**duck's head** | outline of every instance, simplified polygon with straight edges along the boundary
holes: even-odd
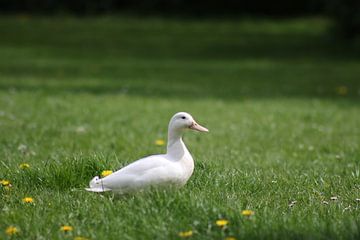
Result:
[[[198,124],[189,113],[183,112],[177,112],[171,119],[169,125],[169,130],[181,131],[186,129],[190,129],[202,132],[206,132],[210,131],[206,128]]]

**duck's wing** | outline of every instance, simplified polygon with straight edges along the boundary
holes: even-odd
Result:
[[[102,186],[106,189],[116,190],[125,192],[130,189],[136,189],[141,188],[152,185],[166,182],[175,177],[179,174],[178,169],[174,163],[166,158],[165,155],[154,155],[136,161],[102,179]]]

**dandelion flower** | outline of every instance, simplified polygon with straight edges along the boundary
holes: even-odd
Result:
[[[225,240],[236,240],[236,238],[231,236],[227,237],[226,236]]]
[[[9,180],[2,180],[1,179],[0,184],[5,187],[6,186],[11,186],[11,184]]]
[[[165,141],[161,139],[157,139],[155,142],[155,145],[158,146],[163,146],[165,143]]]
[[[222,227],[226,226],[229,222],[229,221],[224,219],[220,219],[216,221],[216,225],[220,227]]]
[[[179,231],[178,236],[185,238],[188,237],[191,237],[193,235],[193,231],[191,230],[188,231],[180,232]]]
[[[248,216],[247,217],[254,215],[254,211],[250,210],[244,210],[240,213],[244,216]]]
[[[24,170],[25,169],[31,168],[30,167],[30,165],[26,163],[21,163],[19,166],[19,168]]]
[[[16,227],[12,226],[10,226],[6,228],[5,233],[10,236],[11,236],[18,233],[19,231]]]
[[[340,95],[346,95],[348,92],[348,88],[345,86],[338,86],[336,89],[337,94]]]
[[[63,225],[65,226],[61,226],[60,230],[64,232],[66,232],[73,231],[73,227],[68,225]]]
[[[105,170],[101,172],[101,176],[104,177],[105,177],[113,173],[113,171],[111,170]]]
[[[34,201],[35,200],[31,197],[26,197],[22,199],[23,203],[33,203]]]

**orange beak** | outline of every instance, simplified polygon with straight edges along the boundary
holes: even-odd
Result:
[[[208,132],[210,131],[206,128],[200,125],[194,121],[190,127],[189,128],[197,131],[204,132]]]

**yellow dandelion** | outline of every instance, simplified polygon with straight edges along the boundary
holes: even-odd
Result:
[[[11,236],[18,233],[19,231],[16,227],[12,226],[10,226],[6,228],[5,233],[10,236]]]
[[[179,231],[178,236],[185,238],[187,237],[191,237],[193,235],[193,231],[191,230],[187,231],[180,232]]]
[[[165,141],[161,139],[157,139],[155,142],[155,145],[158,146],[163,146],[165,143]]]
[[[220,219],[216,221],[216,225],[220,227],[223,227],[229,224],[229,221],[224,219]]]
[[[35,200],[31,197],[26,197],[22,199],[23,203],[33,203],[34,201]]]
[[[1,180],[0,183],[2,186],[10,186],[11,184],[12,183],[8,180]]]
[[[336,91],[338,95],[346,95],[348,92],[348,88],[345,86],[338,86],[337,88],[336,86]]]
[[[104,177],[105,177],[113,173],[113,171],[111,170],[105,170],[101,172],[101,176]]]
[[[89,239],[84,237],[78,236],[73,239],[74,240],[89,240]]]
[[[30,167],[30,165],[26,163],[21,163],[19,166],[19,168],[24,170],[25,169],[31,168]]]
[[[250,210],[244,210],[240,213],[244,216],[249,216],[247,217],[254,215],[255,214],[254,211]]]
[[[236,238],[231,236],[227,237],[226,236],[225,240],[236,240]]]
[[[60,230],[64,232],[66,232],[73,231],[73,227],[68,225],[63,225],[65,226],[61,226]]]

